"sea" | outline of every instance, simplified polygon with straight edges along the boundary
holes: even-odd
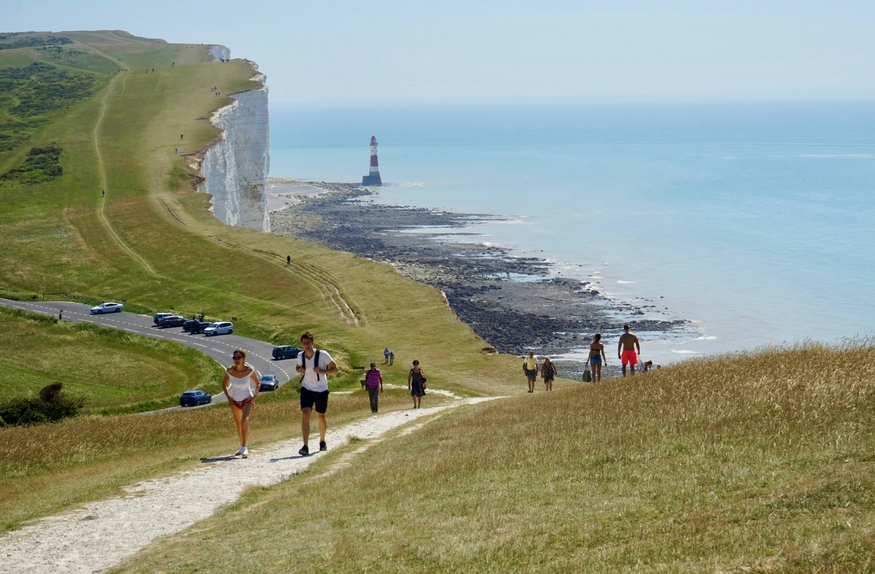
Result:
[[[875,102],[692,103],[426,107],[271,107],[271,177],[291,177],[315,181],[359,182],[368,173],[370,137],[377,136],[383,188],[376,188],[375,202],[501,217],[473,220],[465,240],[506,247],[515,255],[547,259],[555,276],[581,280],[610,299],[642,308],[650,318],[687,320],[688,327],[672,333],[642,333],[642,357],[662,364],[717,354],[751,352],[759,347],[814,341],[839,346],[849,339],[872,337],[875,324]]]

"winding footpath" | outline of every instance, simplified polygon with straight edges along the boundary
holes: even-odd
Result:
[[[12,574],[27,573],[87,573],[102,572],[118,564],[158,538],[176,533],[212,515],[219,507],[234,502],[249,486],[270,486],[290,478],[320,459],[323,452],[304,457],[297,454],[301,441],[297,437],[260,450],[252,450],[247,460],[230,455],[202,460],[199,468],[178,473],[170,477],[143,482],[127,489],[127,495],[91,503],[65,513],[44,519],[0,538],[0,572]],[[332,449],[348,443],[351,437],[365,441],[353,456],[375,444],[388,432],[422,418],[463,405],[485,401],[491,398],[460,399],[449,405],[376,415],[328,432],[325,440]]]

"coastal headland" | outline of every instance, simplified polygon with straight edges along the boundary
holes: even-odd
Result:
[[[574,355],[573,359],[560,359],[557,363],[564,377],[579,378],[584,368],[578,354],[591,342],[593,333],[599,332],[608,337],[621,334],[623,322],[629,322],[635,331],[666,332],[682,329],[687,322],[649,319],[641,308],[608,299],[586,281],[555,276],[544,258],[513,256],[508,249],[477,242],[478,235],[472,227],[478,221],[497,218],[489,215],[451,212],[415,207],[382,205],[370,200],[373,192],[356,184],[301,181],[287,178],[271,178],[268,183],[271,206],[271,228],[274,233],[293,236],[331,248],[392,265],[402,276],[439,288],[457,316],[500,353],[522,356],[531,350],[540,356]],[[618,365],[609,363],[607,374],[619,372]]]

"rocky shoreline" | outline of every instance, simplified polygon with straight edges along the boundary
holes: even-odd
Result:
[[[473,242],[452,241],[452,236],[476,239],[477,234],[471,230],[478,220],[496,220],[495,216],[455,213],[420,208],[381,205],[369,200],[372,192],[352,184],[274,180],[296,188],[291,194],[282,195],[283,184],[274,183],[275,192],[294,201],[270,213],[271,229],[275,233],[295,236],[333,249],[347,251],[362,257],[390,264],[406,277],[441,289],[458,317],[499,352],[522,356],[532,349],[539,357],[562,355],[587,347],[594,332],[602,332],[604,337],[619,335],[623,322],[630,322],[634,331],[670,331],[683,328],[687,322],[646,319],[643,309],[607,300],[586,281],[552,277],[548,263],[538,258],[514,257],[505,249]],[[585,365],[575,360],[556,360],[561,376],[579,379]],[[318,189],[319,193],[299,193],[301,188]],[[441,233],[428,233],[431,227],[441,228]],[[610,376],[617,367],[612,364],[606,374]],[[448,235],[446,229],[458,230]]]

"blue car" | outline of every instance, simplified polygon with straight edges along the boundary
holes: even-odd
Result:
[[[184,407],[189,406],[196,406],[204,404],[210,404],[212,399],[211,395],[201,390],[195,390],[193,391],[187,391],[182,394],[180,400],[180,406]]]
[[[296,358],[301,351],[301,350],[293,346],[289,345],[281,345],[275,347],[272,351],[272,355],[274,359],[279,360],[285,359]]]

